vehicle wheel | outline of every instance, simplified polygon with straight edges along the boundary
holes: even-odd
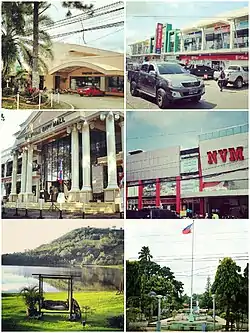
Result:
[[[90,92],[89,97],[93,97],[93,94],[91,93]]]
[[[239,89],[243,87],[243,79],[240,77],[238,77],[234,83],[234,86]]]
[[[196,96],[192,98],[191,97],[191,101],[198,103],[200,101],[201,97],[202,96]]]
[[[156,100],[157,104],[159,107],[159,108],[163,109],[168,107],[170,103],[170,102],[167,98],[166,93],[164,89],[161,88],[157,90],[156,96]]]
[[[140,94],[139,93],[137,89],[137,85],[136,82],[132,81],[130,85],[130,92],[132,96],[136,97]]]

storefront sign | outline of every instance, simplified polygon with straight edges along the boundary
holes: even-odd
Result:
[[[63,124],[61,123],[65,123],[65,121],[64,117],[60,117],[53,120],[49,123],[45,125],[44,126],[39,128],[25,136],[26,141],[27,139],[38,135],[42,133],[46,132],[52,128],[57,127],[57,126]]]
[[[132,187],[128,187],[128,197],[138,197],[138,186],[134,186]]]
[[[162,42],[163,28],[163,24],[159,23],[157,23],[156,33],[156,37],[155,50],[156,54],[161,54]]]
[[[244,160],[243,149],[243,147],[241,146],[236,148],[229,148],[211,151],[208,151],[207,154],[208,160],[208,164],[217,164],[218,162],[218,157],[224,163],[226,163],[228,161],[232,162],[242,160],[240,161]]]
[[[143,196],[146,197],[155,197],[156,195],[156,184],[147,184],[149,185],[144,185],[143,190]]]
[[[203,60],[222,61],[225,60],[231,61],[236,60],[248,60],[248,53],[243,53],[241,54],[208,54],[190,55],[180,55],[180,61]]]
[[[103,192],[103,166],[101,165],[93,165],[92,168],[92,185],[93,193],[98,194]]]
[[[199,191],[199,179],[192,179],[188,180],[182,180],[181,183],[181,194],[190,193],[200,192]]]
[[[249,25],[249,22],[247,21],[240,21],[242,22],[238,22],[236,25],[236,30],[239,30],[248,29]]]
[[[226,25],[218,26],[218,25],[214,27],[215,34],[216,33],[225,33],[230,32],[230,25]]]
[[[196,157],[185,158],[181,159],[181,174],[197,172],[198,170],[198,156],[194,156]]]
[[[160,185],[160,196],[176,195],[176,182],[161,182]]]

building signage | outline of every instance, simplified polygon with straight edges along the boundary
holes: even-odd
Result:
[[[176,183],[175,181],[173,182],[170,181],[166,182],[161,182],[160,185],[160,196],[176,195]]]
[[[188,180],[182,180],[181,183],[181,194],[190,193],[194,193],[199,192],[199,179],[192,179]]]
[[[40,134],[46,132],[52,128],[57,127],[57,126],[63,124],[61,123],[65,123],[65,121],[64,117],[60,117],[53,120],[49,123],[30,133],[25,136],[25,139],[31,138]]]
[[[244,60],[248,60],[248,53],[243,53],[239,54],[206,54],[192,55],[180,55],[180,61],[202,60],[223,61]]]
[[[196,157],[185,158],[181,159],[181,174],[191,173],[199,171],[198,170],[198,156],[194,156]]]
[[[221,162],[226,163],[228,161],[232,162],[239,161],[243,161],[244,159],[243,151],[243,147],[241,146],[236,148],[228,148],[211,151],[209,151],[207,152],[208,164],[217,164],[218,162],[219,161],[223,161]]]
[[[143,190],[143,196],[146,197],[155,197],[156,195],[156,184],[146,184],[148,185],[144,185]]]
[[[155,51],[156,54],[161,54],[162,43],[163,29],[163,24],[159,23],[157,23],[156,34]]]
[[[216,33],[223,33],[230,32],[230,25],[224,25],[220,26],[218,25],[214,27],[215,34]]]
[[[239,30],[248,29],[249,25],[249,22],[247,21],[240,21],[242,22],[238,22],[236,25],[236,30]]]

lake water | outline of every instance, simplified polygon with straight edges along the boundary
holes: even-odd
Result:
[[[117,290],[120,286],[122,280],[123,282],[123,270],[118,268],[110,268],[94,266],[86,266],[83,268],[72,268],[52,267],[18,266],[2,266],[2,292],[11,293],[19,292],[24,287],[38,285],[38,279],[31,275],[34,274],[51,274],[66,275],[64,274],[80,275],[80,277],[74,278],[74,290],[81,288],[81,290],[94,290],[98,291],[103,290]],[[63,288],[58,286],[55,281],[45,281],[43,287],[45,292],[57,292]]]

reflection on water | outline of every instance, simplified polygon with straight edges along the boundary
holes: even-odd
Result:
[[[94,266],[86,266],[83,268],[72,268],[50,267],[19,266],[2,266],[2,292],[10,293],[19,292],[24,287],[38,285],[38,280],[31,274],[55,274],[62,275],[69,274],[81,276],[74,278],[74,284],[76,289],[89,290],[114,290],[119,289],[121,282],[123,279],[123,270],[114,268],[110,268]],[[44,282],[44,292],[56,292],[63,288],[63,285],[58,284],[54,281]]]

